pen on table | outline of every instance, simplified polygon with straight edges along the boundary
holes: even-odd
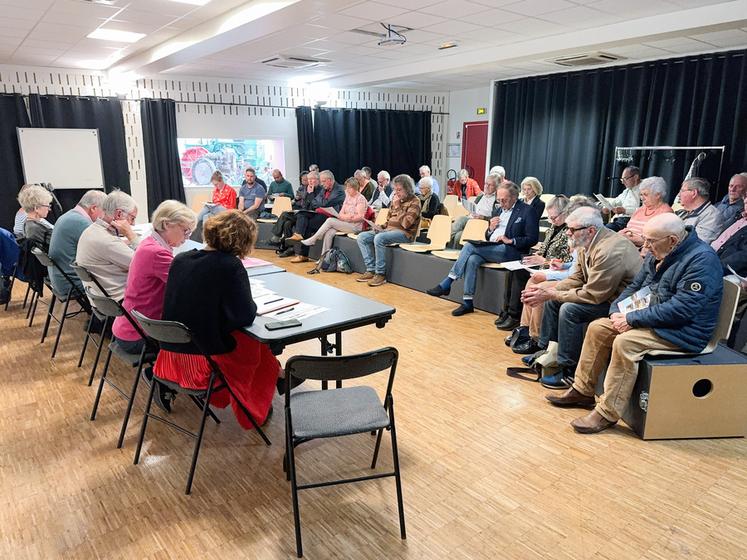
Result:
[[[289,312],[293,310],[294,308],[295,307],[290,307],[290,308],[280,311],[279,311],[275,314],[281,314]]]
[[[283,298],[277,298],[279,299],[272,300],[265,302],[264,301],[264,305],[267,305],[272,303],[279,302],[283,300]]]

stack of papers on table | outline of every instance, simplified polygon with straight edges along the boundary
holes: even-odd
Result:
[[[254,258],[248,257],[250,258],[241,259],[242,265],[246,268],[252,268],[266,266],[271,265],[271,263],[262,259]]]
[[[299,303],[299,300],[288,298],[275,294],[270,293],[261,297],[255,297],[253,298],[257,307],[257,315],[263,315],[286,308],[293,306]]]
[[[281,320],[296,319],[301,320],[328,310],[328,308],[317,306],[307,303],[297,302],[297,304],[274,312],[269,313],[265,316],[269,318]]]

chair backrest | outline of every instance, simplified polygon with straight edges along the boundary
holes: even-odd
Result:
[[[80,265],[76,262],[71,263],[71,267],[78,277],[83,282],[93,283],[103,296],[109,297],[108,293],[103,287],[97,279],[87,269]]]
[[[431,245],[442,246],[440,247],[445,248],[450,239],[451,233],[451,220],[449,216],[445,215],[435,215],[432,219],[429,227],[427,237]]]
[[[72,279],[50,256],[39,248],[35,247],[31,249],[34,255],[43,266],[48,268],[52,267],[58,271],[63,276],[70,286],[70,293],[75,292],[75,297],[82,297],[83,295],[78,288]]]
[[[275,197],[272,208],[272,214],[279,217],[283,212],[288,212],[292,210],[292,202],[291,198],[284,196],[280,197]]]
[[[463,230],[460,243],[462,245],[468,241],[481,241],[485,239],[485,233],[490,223],[486,220],[473,218],[468,220]]]
[[[455,209],[458,203],[458,199],[457,195],[450,194],[452,195],[446,195],[442,203],[444,207],[448,211],[449,215],[453,217]]]
[[[197,213],[198,213],[202,210],[205,203],[211,201],[211,195],[208,193],[198,193],[193,196],[191,204],[191,209]]]
[[[193,342],[193,336],[190,330],[184,324],[174,321],[157,320],[148,318],[137,311],[133,309],[131,313],[149,337],[158,342],[176,344],[188,344]]]
[[[387,223],[389,210],[388,208],[382,208],[378,213],[376,216],[375,222],[373,222],[377,225],[383,226]]]
[[[101,315],[112,318],[118,317],[124,315],[125,311],[121,305],[110,297],[103,295],[98,295],[92,292],[90,288],[86,287],[86,293],[92,304]]]
[[[461,204],[457,204],[454,208],[450,213],[451,218],[454,219],[464,216],[469,216],[469,211]]]
[[[398,352],[396,348],[386,347],[366,353],[347,356],[293,356],[286,362],[285,371],[287,376],[292,376],[297,378],[324,381],[339,381],[363,377],[389,369],[389,379],[385,395],[390,396],[398,359]],[[286,406],[289,402],[291,383],[286,383]]]
[[[46,267],[50,267],[54,266],[52,259],[43,251],[37,247],[33,247],[31,250],[32,254],[37,258],[42,265]]]

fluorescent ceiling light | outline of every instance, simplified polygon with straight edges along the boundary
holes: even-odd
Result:
[[[169,0],[173,2],[187,4],[199,6],[203,6],[209,3],[211,1],[209,0]]]
[[[134,43],[146,36],[145,34],[119,30],[99,28],[87,35],[88,38],[118,42],[130,43]]]

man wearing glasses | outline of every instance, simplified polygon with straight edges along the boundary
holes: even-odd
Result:
[[[138,210],[134,199],[128,194],[115,190],[108,194],[102,204],[103,215],[90,225],[81,235],[77,246],[76,262],[97,278],[110,297],[118,301],[123,299],[129,268],[137,245],[140,239],[132,227],[135,222]],[[95,293],[99,293],[95,285],[85,283]]]
[[[719,259],[713,249],[699,238],[695,230],[676,215],[662,214],[651,219],[643,228],[644,246],[650,249],[642,267],[634,279],[610,306],[604,317],[591,323],[586,334],[574,381],[571,387],[561,395],[548,395],[546,399],[556,406],[594,408],[590,413],[571,422],[572,427],[579,433],[596,433],[614,425],[625,411],[637,378],[639,361],[652,349],[676,353],[699,353],[707,345],[717,325],[723,287],[723,282]],[[647,304],[629,306],[624,300],[638,296],[644,288],[651,293]],[[594,398],[598,377],[605,368],[604,391],[597,403]]]
[[[582,207],[572,212],[566,219],[570,248],[577,250],[577,268],[569,277],[552,287],[537,285],[529,286],[522,294],[523,304],[533,306],[544,305],[543,316],[538,345],[546,349],[552,340],[558,344],[557,363],[560,369],[556,374],[543,376],[540,381],[544,387],[555,389],[563,389],[568,387],[572,381],[581,351],[584,327],[593,320],[607,315],[609,306],[633,279],[641,266],[641,258],[635,245],[625,238],[604,227],[600,212],[596,208]]]
[[[725,229],[727,224],[723,215],[710,201],[710,184],[706,179],[695,177],[683,182],[680,190],[679,197],[683,209],[677,211],[677,215],[683,219],[686,225],[693,226],[699,238],[707,243],[713,242],[721,233]]]
[[[630,217],[641,205],[640,198],[639,185],[641,181],[640,170],[634,166],[629,166],[624,169],[620,179],[625,188],[622,193],[611,202],[614,210],[611,211],[604,207],[602,211],[605,215],[612,213],[612,220],[608,226],[611,230],[618,231],[626,226]]]

